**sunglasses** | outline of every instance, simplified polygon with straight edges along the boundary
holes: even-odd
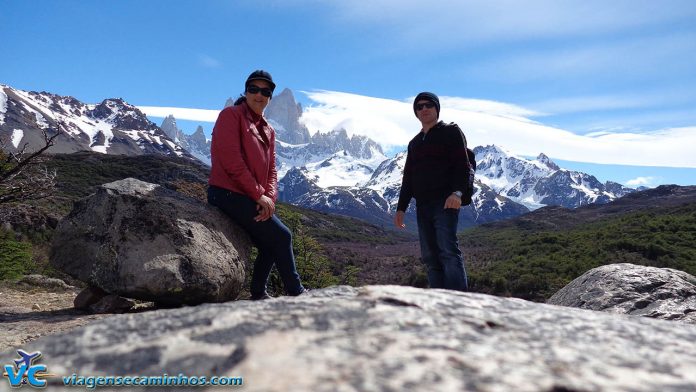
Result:
[[[416,104],[415,107],[417,111],[419,111],[425,108],[426,108],[430,109],[435,107],[435,104],[432,102],[426,102],[424,103]]]
[[[269,98],[272,96],[272,92],[274,92],[269,88],[261,88],[257,86],[253,85],[249,85],[246,90],[249,94],[256,94],[260,92],[262,96]]]

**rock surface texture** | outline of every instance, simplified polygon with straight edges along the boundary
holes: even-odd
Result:
[[[553,295],[546,303],[593,310],[679,321],[696,324],[696,277],[685,272],[667,268],[658,268],[622,263],[607,265],[595,268],[577,278]]]
[[[78,279],[112,294],[169,305],[194,304],[205,302],[221,302],[237,298],[243,287],[245,278],[245,265],[251,246],[247,235],[216,208],[160,186],[129,178],[100,186],[95,194],[76,203],[74,209],[59,225],[54,235],[51,256],[52,265]]]
[[[62,335],[48,336],[27,344],[25,351],[40,351],[49,372],[60,375],[170,375],[225,376],[242,377],[244,391],[656,391],[694,391],[696,387],[696,328],[680,323],[570,308],[478,294],[395,286],[367,286],[360,288],[342,286],[313,291],[306,295],[262,301],[239,301],[115,316],[98,321]],[[0,359],[9,364],[17,353],[5,350]],[[132,387],[128,390],[157,390],[150,387]]]

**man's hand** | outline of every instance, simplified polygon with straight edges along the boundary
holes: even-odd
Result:
[[[404,219],[405,212],[403,211],[397,211],[394,217],[394,222],[395,226],[401,229],[405,228]]]
[[[275,209],[275,205],[272,199],[264,195],[263,195],[256,201],[257,205],[257,210],[259,213],[254,219],[256,222],[265,221],[271,218],[274,213]]]
[[[453,194],[451,194],[446,200],[444,207],[446,209],[450,208],[454,209],[458,209],[460,208],[462,203],[461,198]]]

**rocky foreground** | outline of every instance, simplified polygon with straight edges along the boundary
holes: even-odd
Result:
[[[696,390],[696,328],[691,324],[557,306],[478,294],[394,286],[369,286],[358,288],[343,286],[313,291],[308,295],[257,302],[239,301],[115,316],[94,322],[66,334],[43,337],[22,347],[27,351],[41,351],[49,372],[59,375],[177,375],[242,376],[245,391],[669,391],[691,391]],[[3,363],[9,363],[17,354],[11,350],[1,354]]]

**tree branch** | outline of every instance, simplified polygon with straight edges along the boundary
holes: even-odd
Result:
[[[56,172],[37,165],[42,161],[41,156],[51,147],[55,144],[55,139],[63,132],[64,124],[59,122],[54,134],[50,137],[46,129],[42,130],[44,141],[43,146],[30,154],[25,153],[29,144],[24,144],[19,151],[6,153],[0,150],[0,204],[43,198],[49,196],[55,185]],[[0,139],[0,147],[5,147],[4,143]]]

